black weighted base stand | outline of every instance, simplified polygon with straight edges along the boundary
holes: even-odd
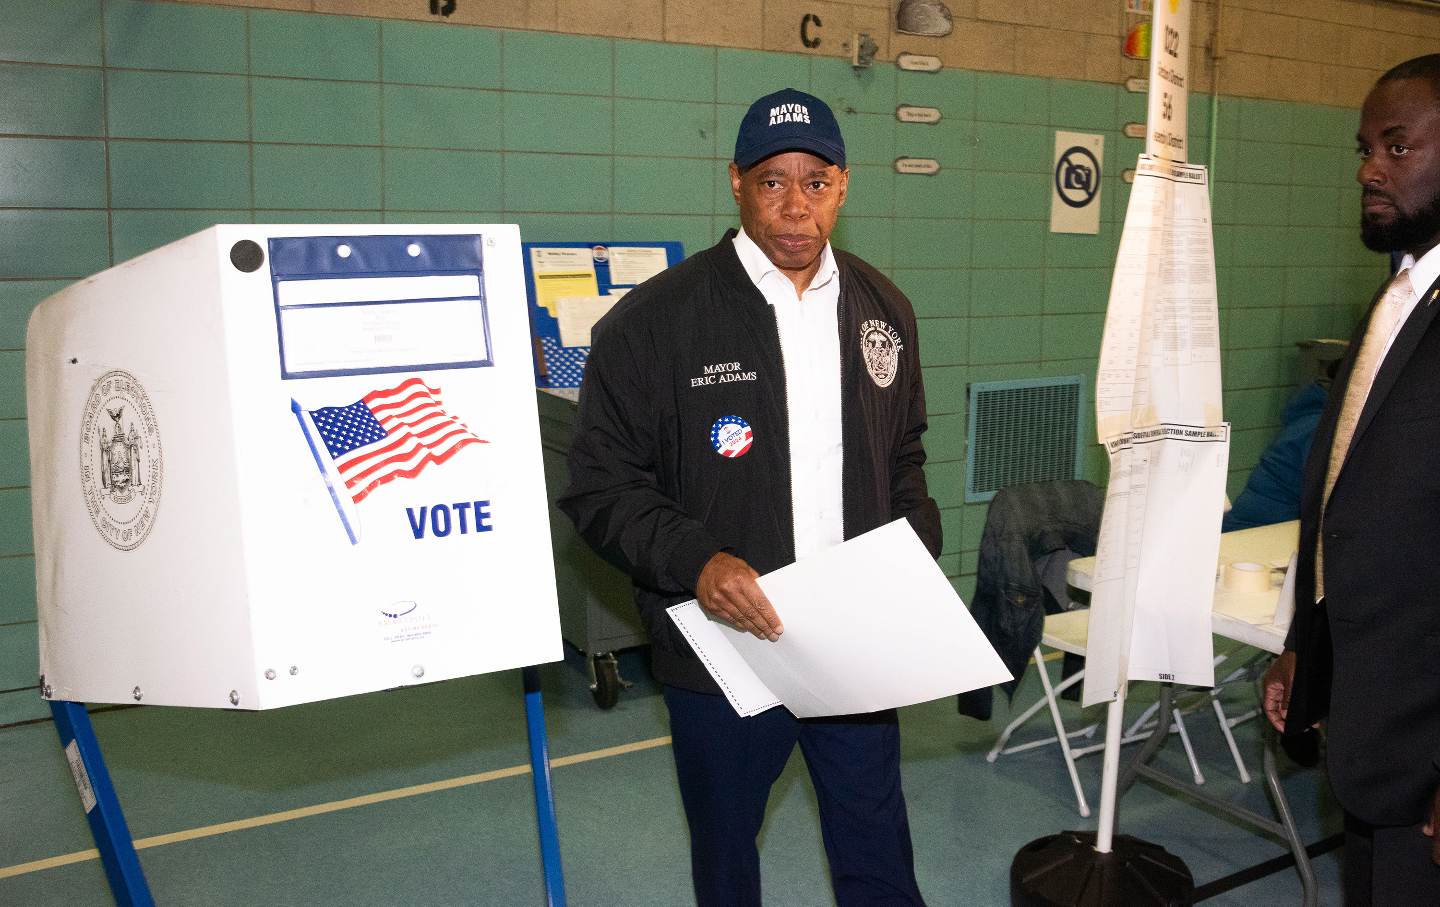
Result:
[[[1192,905],[1195,884],[1186,863],[1160,846],[1124,835],[1115,835],[1110,853],[1095,851],[1096,833],[1071,831],[1039,838],[1022,847],[1011,864],[1011,904],[1015,907],[1145,907],[1149,905]]]

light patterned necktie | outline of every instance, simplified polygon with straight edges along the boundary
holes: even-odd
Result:
[[[1359,420],[1388,344],[1407,302],[1413,297],[1413,291],[1408,268],[1395,275],[1380,301],[1374,308],[1348,381],[1329,456],[1321,508],[1322,531],[1318,534],[1316,552],[1316,601],[1324,596],[1323,546],[1323,514],[1353,438]]]

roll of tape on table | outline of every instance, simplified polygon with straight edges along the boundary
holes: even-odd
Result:
[[[1270,587],[1270,570],[1268,566],[1252,562],[1237,562],[1224,565],[1223,580],[1224,588],[1229,591],[1251,593],[1268,591]]]

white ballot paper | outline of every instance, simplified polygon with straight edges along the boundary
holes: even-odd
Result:
[[[1228,461],[1228,425],[1211,430],[1178,430],[1170,426],[1136,432],[1115,442],[1111,452],[1111,468],[1091,596],[1091,613],[1086,665],[1085,705],[1112,700],[1126,679],[1164,681],[1200,686],[1213,686],[1211,631],[1215,568],[1219,553],[1221,512]],[[1091,665],[1099,668],[1092,690]]]
[[[773,644],[710,618],[694,599],[667,610],[738,713],[745,718],[782,704],[801,718],[865,713],[922,702],[1006,681],[1012,678],[961,600],[906,520],[902,518],[759,578],[759,583],[784,623],[784,634]]]
[[[1220,339],[1207,171],[1203,166],[1169,162],[1142,155],[1138,161],[1112,281],[1097,379],[1097,430],[1102,443],[1128,431],[1165,422],[1212,427],[1221,421]]]
[[[1210,623],[1228,457],[1229,425],[1222,421],[1219,336],[1210,212],[1206,168],[1142,155],[1138,162],[1112,284],[1096,385],[1098,435],[1110,456],[1110,472],[1092,590],[1083,705],[1114,700],[1127,680],[1169,681],[1202,686],[1214,685]]]

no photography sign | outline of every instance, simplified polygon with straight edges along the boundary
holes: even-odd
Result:
[[[1054,162],[1051,175],[1051,232],[1089,234],[1098,234],[1101,185],[1104,135],[1074,133],[1056,131]]]

